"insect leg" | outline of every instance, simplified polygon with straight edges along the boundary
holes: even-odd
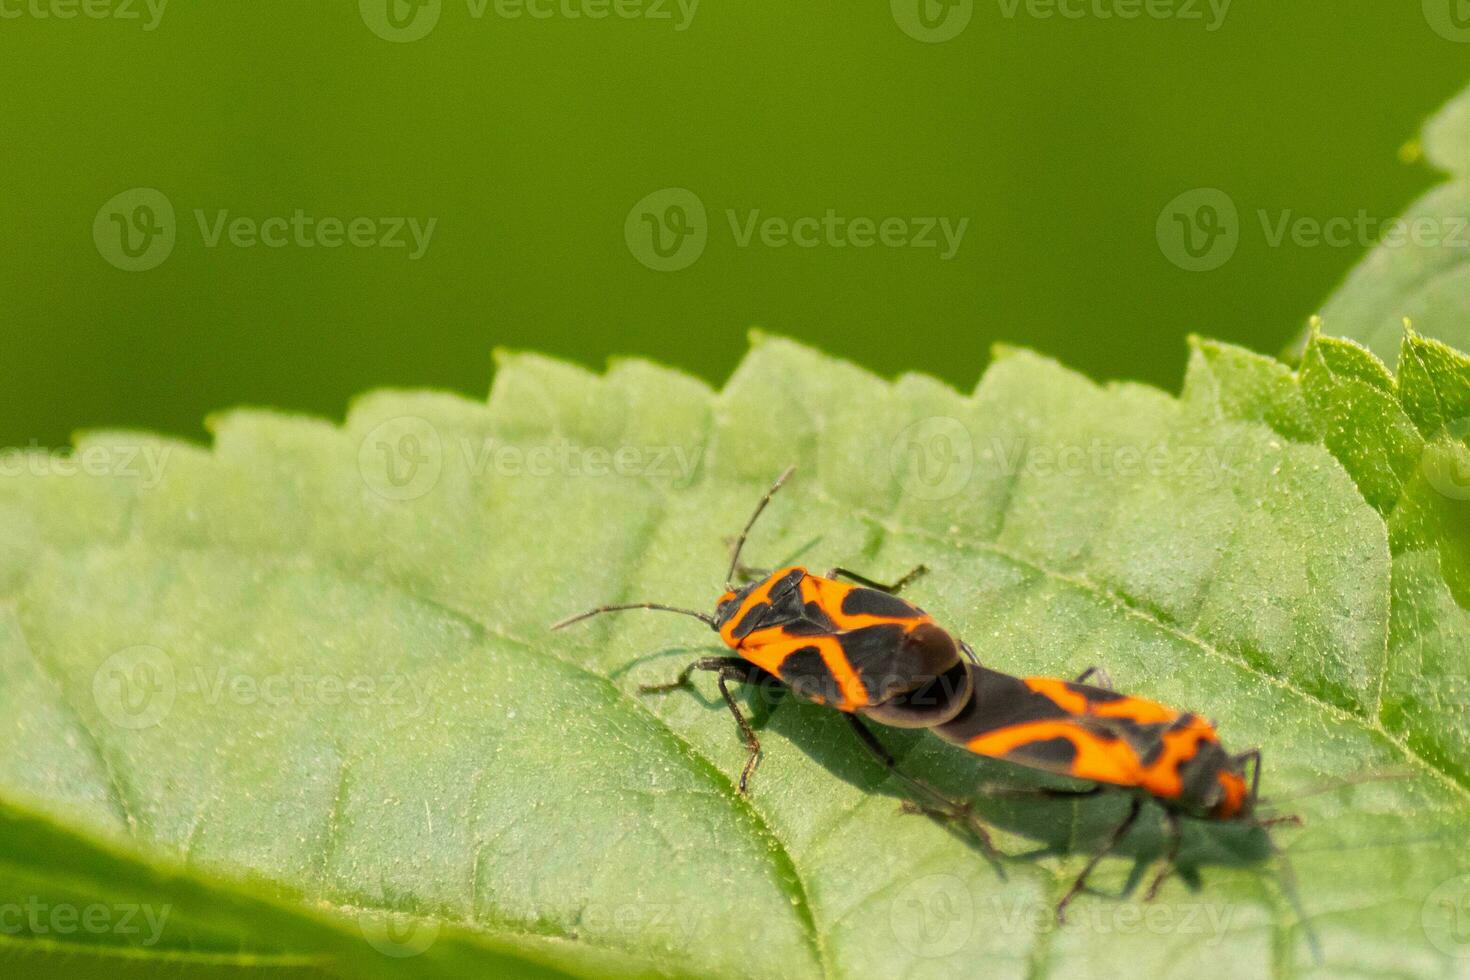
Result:
[[[1252,748],[1233,757],[1233,761],[1243,767],[1248,761],[1252,768],[1249,797],[1250,805],[1253,811],[1259,801],[1259,784],[1262,765],[1262,751],[1258,748]],[[1280,825],[1301,826],[1303,821],[1299,815],[1282,815],[1254,821],[1256,826],[1263,828]]]
[[[1268,829],[1275,826],[1288,826],[1299,827],[1303,825],[1303,820],[1299,815],[1293,814],[1267,818],[1253,822],[1255,826],[1259,828]]]
[[[1070,789],[1046,787],[1006,788],[1002,787],[985,791],[985,795],[992,798],[1007,799],[1039,798],[1053,800],[1073,800],[1095,796],[1104,792],[1107,787],[1099,783],[1085,789]]]
[[[740,563],[735,570],[735,577],[738,582],[744,584],[757,581],[762,581],[771,576],[773,570],[753,568]]]
[[[826,578],[845,578],[859,585],[879,591],[891,594],[897,594],[910,582],[927,573],[927,568],[923,565],[918,565],[905,574],[898,580],[891,584],[883,584],[841,567],[834,567],[827,573]]]
[[[1244,767],[1245,763],[1251,762],[1253,770],[1249,798],[1252,808],[1256,804],[1259,794],[1259,783],[1262,758],[1262,754],[1260,748],[1253,748],[1235,756],[1232,761]]]
[[[747,748],[747,759],[738,781],[738,793],[746,795],[748,780],[758,763],[760,755],[760,744],[753,728],[743,713],[728,686],[727,681],[732,679],[745,683],[757,683],[771,677],[766,671],[738,657],[705,657],[687,665],[674,681],[655,685],[641,685],[639,690],[644,693],[661,693],[688,686],[691,675],[696,671],[716,672],[718,689],[730,712],[734,716]]]
[[[1079,684],[1088,682],[1090,678],[1093,686],[1106,690],[1113,690],[1114,686],[1110,676],[1103,667],[1095,665],[1089,667],[1076,677],[1074,682]]]
[[[720,671],[728,667],[749,666],[746,661],[737,657],[720,656],[700,658],[688,664],[673,681],[661,684],[647,684],[638,686],[641,693],[661,693],[688,687],[690,677],[696,671]]]
[[[1065,922],[1066,907],[1084,887],[1087,879],[1102,859],[1119,845],[1137,820],[1142,808],[1143,798],[1135,795],[1127,816],[1115,829],[1105,844],[1093,855],[1056,908],[1057,922]]]
[[[1152,902],[1167,879],[1173,872],[1178,854],[1182,843],[1183,833],[1182,823],[1179,815],[1174,811],[1166,810],[1165,814],[1169,840],[1168,848],[1163,858],[1163,865],[1151,884],[1145,896],[1145,902]]]
[[[770,569],[757,568],[738,561],[732,571],[733,584],[746,584],[756,581],[761,581],[769,577],[774,571]],[[731,535],[722,539],[727,548],[734,548],[737,536]]]
[[[896,760],[856,715],[847,714],[847,721],[861,742],[892,776],[897,779],[915,795],[927,801],[929,805],[915,804],[919,811],[962,822],[980,843],[991,861],[1004,878],[1004,872],[999,862],[999,854],[995,849],[988,833],[980,822],[970,811],[970,803],[953,801],[937,789],[899,769]]]

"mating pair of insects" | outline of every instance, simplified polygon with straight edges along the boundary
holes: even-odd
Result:
[[[1078,798],[1118,789],[1132,794],[1130,809],[1085,867],[1056,908],[1059,920],[1098,863],[1124,840],[1150,799],[1162,806],[1168,833],[1163,865],[1146,894],[1150,901],[1175,867],[1185,818],[1263,826],[1294,819],[1256,817],[1261,757],[1258,749],[1231,755],[1222,746],[1213,725],[1198,715],[1114,691],[1104,672],[1094,666],[1072,681],[1040,677],[1015,678],[983,666],[969,645],[945,630],[921,609],[897,596],[905,584],[924,571],[922,565],[889,586],[840,567],[818,577],[798,565],[764,573],[741,566],[741,553],[755,522],[795,468],[785,471],[761,499],[733,546],[726,587],[712,614],[651,602],[603,606],[560,621],[553,630],[604,613],[634,609],[660,610],[694,617],[711,626],[735,655],[703,657],[691,662],[672,683],[642,687],[646,693],[685,688],[695,671],[715,672],[719,690],[744,738],[749,753],[737,785],[743,794],[761,753],[758,739],[727,682],[788,687],[797,696],[839,710],[865,748],[915,797],[906,806],[965,826],[994,861],[998,856],[969,805],[902,771],[863,719],[898,728],[924,728],[979,755],[1092,784],[1087,788],[1022,791],[1053,798]]]

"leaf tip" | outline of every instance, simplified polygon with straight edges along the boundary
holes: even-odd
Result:
[[[1203,355],[1218,352],[1221,346],[1218,341],[1195,332],[1190,332],[1186,337],[1186,344],[1189,351]]]
[[[777,339],[777,336],[758,326],[751,326],[746,333],[748,346],[753,349],[766,345]]]

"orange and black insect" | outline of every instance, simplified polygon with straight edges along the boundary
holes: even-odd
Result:
[[[1162,805],[1171,832],[1163,868],[1147,892],[1151,899],[1173,869],[1182,839],[1182,818],[1245,822],[1262,827],[1294,818],[1255,818],[1260,768],[1258,749],[1232,756],[1222,747],[1213,725],[1199,716],[1116,692],[1095,667],[1071,682],[1039,677],[1017,678],[981,666],[970,647],[937,625],[925,611],[895,594],[924,569],[921,565],[890,586],[838,567],[819,577],[796,565],[765,573],[742,568],[739,558],[752,526],[792,471],[788,469],[765,494],[734,544],[725,588],[712,614],[658,603],[606,605],[558,622],[554,630],[602,613],[635,609],[667,611],[698,618],[715,631],[736,656],[703,657],[692,662],[670,683],[642,687],[646,693],[684,688],[695,671],[716,672],[719,691],[744,736],[749,754],[737,785],[743,794],[760,755],[759,741],[726,683],[773,684],[842,712],[864,746],[923,802],[916,809],[964,824],[994,861],[996,854],[968,802],[957,802],[898,769],[893,758],[863,722],[864,717],[897,728],[925,728],[977,754],[1094,784],[1081,790],[1040,789],[1025,794],[1076,798],[1118,789],[1134,793],[1129,811],[1056,908],[1059,919],[1099,862],[1125,839],[1149,798]],[[738,587],[732,583],[740,571],[757,580]],[[1095,675],[1102,685],[1083,683]]]
[[[968,810],[901,770],[859,716],[895,727],[926,728],[947,721],[971,700],[965,658],[974,659],[973,651],[942,628],[920,608],[898,597],[897,592],[925,570],[921,565],[890,586],[839,567],[820,577],[796,565],[765,573],[743,568],[739,558],[753,525],[795,468],[783,473],[761,500],[734,544],[724,593],[718,598],[713,615],[656,602],[602,606],[554,624],[554,630],[602,613],[649,608],[687,615],[707,623],[737,656],[704,657],[691,662],[672,683],[642,687],[648,693],[685,687],[694,671],[715,672],[719,690],[745,739],[749,755],[737,785],[743,794],[759,758],[759,741],[729,689],[727,681],[784,686],[799,697],[840,710],[867,749],[901,781],[949,815],[963,817],[977,836],[989,845],[983,830],[968,817]],[[739,572],[757,580],[737,587],[734,582]]]
[[[1163,807],[1169,840],[1162,867],[1146,894],[1150,901],[1173,870],[1182,839],[1182,818],[1244,823],[1260,827],[1296,821],[1294,817],[1257,818],[1261,754],[1258,748],[1232,755],[1223,748],[1213,724],[1198,715],[1117,692],[1096,667],[1072,681],[1041,677],[1016,678],[978,665],[967,665],[971,678],[969,701],[949,720],[932,727],[939,737],[983,756],[1012,762],[1032,769],[1093,783],[1091,788],[1076,790],[1037,790],[1044,796],[1077,798],[1119,789],[1134,793],[1129,812],[1086,866],[1058,906],[1059,919],[1098,863],[1124,840],[1150,798]],[[1084,684],[1089,677],[1099,677],[1101,684]]]

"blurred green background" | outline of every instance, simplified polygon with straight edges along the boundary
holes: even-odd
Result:
[[[750,325],[796,336],[889,374],[913,367],[971,387],[997,339],[1034,346],[1094,375],[1177,384],[1189,330],[1276,352],[1366,248],[1271,244],[1257,216],[1391,216],[1435,179],[1396,155],[1422,119],[1466,82],[1470,45],[1431,24],[1434,3],[1235,0],[1221,18],[1206,0],[1151,0],[1171,16],[1122,19],[1130,0],[1066,0],[1080,20],[1001,0],[843,4],[646,0],[259,0],[246,3],[131,0],[0,0],[0,157],[9,233],[0,238],[2,444],[60,444],[77,427],[135,425],[198,437],[205,412],[241,402],[339,415],[352,394],[380,385],[434,386],[484,394],[494,345],[542,349],[596,366],[612,353],[643,353],[719,382],[739,360]],[[940,248],[742,244],[729,219],[821,217],[830,209],[843,218],[969,219],[953,257]],[[249,247],[210,237],[220,219],[290,217],[298,210],[313,220],[368,218],[373,241],[401,217],[436,222],[422,255],[380,245]],[[1170,260],[1155,231],[1162,210],[1182,191],[1218,187],[1240,211],[1239,249],[1217,269],[1190,272]],[[703,253],[679,271],[657,271],[650,230],[678,219],[668,187],[687,188],[705,210]],[[113,198],[134,188],[155,188],[176,214],[170,226],[151,195]],[[924,231],[921,222],[892,226],[893,239]]]

